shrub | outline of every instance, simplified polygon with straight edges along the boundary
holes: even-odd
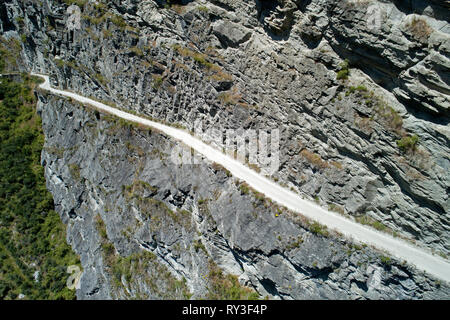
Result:
[[[115,25],[121,29],[125,29],[127,27],[127,23],[125,21],[121,16],[117,15],[112,15],[110,18],[111,22]]]
[[[81,170],[78,164],[76,164],[72,163],[74,164],[69,164],[69,171],[73,179],[77,180],[78,181],[80,180],[81,176],[80,172]]]
[[[370,226],[374,228],[379,231],[387,231],[388,229],[389,228],[382,223],[368,216],[364,215],[365,216],[356,217],[355,220],[359,223]]]
[[[221,269],[211,260],[209,262],[209,272],[208,277],[210,284],[208,290],[207,299],[214,300],[256,300],[260,297],[255,291],[247,287],[240,285],[238,278],[234,275],[224,275]]]
[[[391,258],[386,256],[381,256],[380,259],[382,264],[386,265],[387,266],[391,264]]]
[[[303,236],[298,236],[298,238],[292,242],[290,243],[286,246],[286,250],[289,250],[287,251],[297,248],[301,247],[300,246],[304,241],[302,237]],[[281,238],[278,239],[281,240]]]
[[[15,19],[17,23],[18,23],[20,27],[23,27],[24,25],[24,18],[22,17],[18,17]]]
[[[107,236],[106,226],[104,222],[100,216],[101,215],[96,215],[95,218],[95,225],[99,234],[103,240],[107,240],[108,239]]]
[[[397,146],[404,152],[413,152],[416,150],[418,142],[419,142],[419,137],[416,135],[412,135],[414,136],[408,136],[402,138],[402,139],[395,141],[397,142]]]
[[[368,92],[368,91],[367,87],[366,87],[362,85],[357,85],[359,86],[354,87],[356,86],[351,86],[346,93],[346,97],[347,96],[352,93],[357,92]]]
[[[197,253],[200,249],[201,250],[207,255],[208,255],[208,253],[202,241],[200,240],[194,240],[194,248]]]
[[[21,82],[15,82],[2,78],[0,84],[0,219],[0,257],[0,299],[14,299],[20,293],[24,293],[28,299],[75,299],[75,293],[66,287],[67,277],[66,268],[70,265],[79,264],[78,258],[67,243],[65,227],[54,209],[53,198],[46,188],[44,170],[39,162],[44,141],[40,118],[36,113],[33,91],[35,80],[28,76],[24,76]],[[40,272],[39,282],[34,281],[33,274],[36,270]],[[3,54],[0,61],[4,61]]]
[[[163,82],[163,77],[158,75],[154,75],[153,78],[153,82],[152,87],[157,90],[162,86]]]
[[[112,36],[112,32],[106,29],[103,29],[103,37],[106,39],[111,37]]]
[[[240,184],[239,188],[241,192],[241,194],[248,195],[250,191],[250,190],[249,186],[245,183],[241,183],[243,184]]]
[[[106,86],[107,86],[109,82],[107,78],[105,78],[102,74],[98,73],[96,73],[94,77],[95,77],[95,78],[101,85]]]
[[[321,224],[317,222],[314,222],[309,225],[309,227],[310,231],[318,235],[320,235],[326,237],[329,235],[328,231],[326,226],[322,225]]]
[[[379,119],[381,123],[385,128],[394,132],[399,136],[403,136],[405,132],[403,128],[403,120],[399,113],[392,107],[382,98],[375,95],[373,91],[369,91],[366,87],[362,85],[355,86],[357,87],[352,86],[346,91],[345,96],[348,96],[354,93],[356,93],[360,98],[365,100],[366,106],[373,109],[376,113],[370,118],[366,118],[372,120],[375,118]],[[360,118],[363,119],[361,123],[359,123],[360,127],[366,127],[368,120],[364,120],[365,118]]]
[[[342,215],[345,215],[345,211],[344,207],[331,203],[330,205],[329,203],[329,210],[332,211],[336,212]]]
[[[337,80],[344,80],[348,79],[350,73],[349,70],[349,62],[347,58],[345,61],[340,64],[340,69],[337,74]]]
[[[213,162],[212,167],[216,172],[220,171],[225,173],[227,177],[231,177],[232,176],[231,172],[227,169],[225,168],[221,165],[215,162]]]
[[[144,54],[144,52],[142,51],[143,50],[135,46],[129,49],[130,52],[137,56],[138,56],[142,57]]]
[[[338,70],[337,76],[337,80],[344,80],[348,79],[349,73],[349,71],[347,70],[340,70],[339,72]]]

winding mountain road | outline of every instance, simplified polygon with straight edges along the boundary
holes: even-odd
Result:
[[[39,87],[52,93],[73,99],[81,103],[91,105],[103,111],[126,120],[154,128],[194,149],[208,159],[221,165],[230,171],[232,175],[244,181],[255,190],[262,193],[267,197],[289,209],[341,233],[347,237],[385,251],[394,257],[414,265],[419,269],[450,283],[450,262],[438,256],[434,255],[405,241],[360,224],[321,207],[312,202],[303,199],[297,194],[284,188],[272,181],[260,175],[243,164],[206,144],[184,131],[134,115],[71,92],[52,88],[48,76],[32,73],[32,75],[40,77],[46,80]]]

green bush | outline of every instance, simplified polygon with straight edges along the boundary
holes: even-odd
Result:
[[[2,78],[0,85],[0,223],[0,299],[14,299],[21,293],[25,294],[27,299],[75,299],[75,292],[66,288],[66,282],[69,275],[66,270],[69,265],[79,264],[79,260],[66,242],[66,232],[58,214],[54,210],[53,198],[46,188],[43,168],[39,162],[44,140],[40,119],[35,110],[35,98],[32,89],[37,81],[33,77],[23,76],[23,82],[18,83]],[[40,272],[39,282],[34,281],[33,274],[36,270]]]
[[[329,235],[329,233],[326,226],[322,225],[321,224],[317,222],[314,222],[309,225],[309,230],[314,233],[321,236],[328,237]]]
[[[355,220],[359,223],[370,226],[380,231],[388,231],[388,227],[386,226],[382,223],[376,220],[375,220],[369,216],[364,215],[362,216],[356,217]]]
[[[249,194],[250,190],[249,186],[245,183],[242,183],[239,187],[239,188],[241,192],[241,194],[247,195]]]
[[[402,139],[395,141],[397,142],[397,146],[404,152],[413,152],[416,150],[418,142],[419,142],[419,137],[416,135],[412,135],[414,136],[408,136],[402,138]]]
[[[389,266],[392,262],[390,257],[385,256],[381,256],[380,259],[382,263],[383,264],[387,266]]]
[[[208,291],[207,299],[214,300],[256,300],[260,297],[255,291],[247,287],[240,285],[237,277],[233,275],[224,275],[221,269],[211,260],[209,262],[209,271],[208,278],[210,285]]]
[[[344,80],[348,79],[349,73],[349,71],[347,70],[340,70],[339,72],[338,70],[337,76],[337,80]]]
[[[340,69],[337,74],[337,80],[344,80],[348,79],[349,75],[350,75],[349,68],[349,62],[346,58],[346,60],[340,64]]]
[[[121,16],[117,15],[112,15],[111,18],[110,17],[112,23],[121,29],[125,29],[127,27],[127,23],[125,21]]]
[[[207,255],[208,255],[208,253],[206,249],[206,248],[201,240],[194,240],[194,248],[197,253],[200,249],[201,250]]]
[[[162,76],[156,75],[154,76],[153,77],[153,82],[152,87],[157,90],[162,86],[163,82],[164,81]]]
[[[8,71],[9,72],[16,71],[18,67],[18,61],[20,61],[20,54],[22,49],[22,45],[20,40],[13,38],[7,40],[0,35],[0,72]]]

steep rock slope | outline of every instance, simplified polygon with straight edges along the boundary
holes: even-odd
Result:
[[[312,224],[301,217],[271,203],[229,175],[224,169],[197,156],[197,165],[176,164],[171,159],[176,143],[157,132],[141,127],[137,127],[64,99],[41,93],[39,106],[46,138],[42,159],[49,188],[55,199],[55,205],[67,225],[68,241],[80,256],[84,270],[77,296],[81,299],[130,298],[211,298],[226,274],[238,275],[241,283],[253,289],[262,297],[289,299],[346,299],[369,298],[413,299],[448,298],[449,286],[432,279],[399,261],[395,261],[368,247],[352,245],[320,225]],[[249,289],[241,288],[243,298],[252,296]],[[223,277],[216,275],[223,269]]]

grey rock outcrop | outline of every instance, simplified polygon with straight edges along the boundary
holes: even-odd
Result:
[[[54,196],[56,208],[67,225],[68,241],[80,256],[84,271],[77,295],[78,299],[141,298],[187,298],[169,286],[171,279],[184,282],[193,298],[204,298],[209,284],[209,265],[211,260],[226,272],[237,275],[242,283],[256,290],[260,296],[277,299],[448,299],[449,287],[398,261],[389,259],[371,248],[346,242],[324,229],[310,229],[306,220],[248,191],[223,169],[198,157],[198,164],[175,164],[171,159],[178,144],[159,133],[145,128],[138,128],[64,99],[41,93],[39,107],[46,139],[42,157],[48,187]],[[96,223],[99,216],[104,223],[105,232],[117,255],[125,257],[151,252],[152,267],[131,269],[132,274],[118,282],[104,252],[101,231]],[[155,270],[163,270],[157,275],[151,274]]]
[[[247,29],[235,24],[231,22],[223,21],[219,21],[216,23],[212,24],[212,28],[213,32],[224,45],[226,47],[230,46],[232,47],[236,47],[245,42],[249,39],[251,35],[251,31]]]

